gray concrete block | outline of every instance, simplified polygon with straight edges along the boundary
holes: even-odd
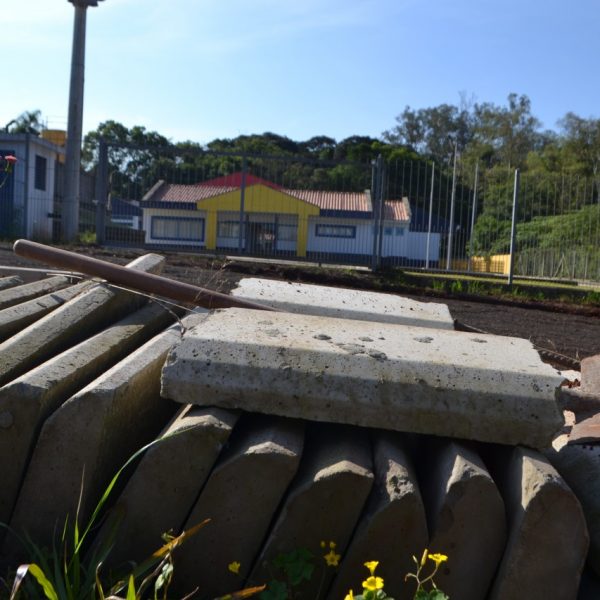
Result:
[[[304,440],[304,426],[302,422],[262,416],[246,415],[236,428],[230,446],[219,461],[201,493],[184,527],[188,529],[207,518],[211,519],[210,523],[184,545],[176,558],[175,589],[182,593],[189,592],[199,584],[202,596],[213,598],[240,588],[265,537],[274,514],[299,466]],[[241,562],[240,572],[237,576],[228,570],[228,564],[233,561]]]
[[[521,339],[311,316],[235,309],[226,309],[212,313],[202,327],[192,330],[181,345],[171,353],[163,370],[162,387],[164,396],[180,402],[235,408],[292,417],[511,444],[523,442],[535,447],[546,447],[564,422],[554,396],[563,379],[552,367],[543,363],[530,342]]]
[[[83,282],[33,299],[2,310],[0,310],[0,342],[1,342],[16,334],[25,328],[73,298],[92,287],[94,284],[90,282]]]
[[[13,287],[18,286],[24,283],[24,280],[20,277],[16,275],[11,275],[7,276],[0,277],[0,290],[5,290]]]
[[[112,288],[105,284],[99,284],[73,298],[52,312],[0,344],[0,386],[21,375],[55,355],[81,341],[122,318],[145,303],[145,297],[122,290]],[[164,257],[152,254],[147,254],[126,265],[130,268],[155,273],[159,272],[164,264]]]
[[[424,482],[422,488],[427,510],[430,535],[429,548],[430,552],[446,554],[450,559],[441,566],[435,579],[436,584],[451,598],[459,598],[467,600],[483,600],[486,596],[503,553],[507,537],[507,527],[504,504],[500,494],[481,458],[475,451],[460,443],[428,439],[423,442],[429,445],[430,456],[421,478]]]
[[[154,438],[174,414],[177,405],[160,398],[160,372],[168,350],[182,339],[180,325],[175,325],[166,331],[156,336],[70,398],[55,411],[45,422],[34,450],[13,518],[13,526],[37,532],[38,537],[48,537],[55,522],[63,520],[66,514],[75,515],[78,499],[81,493],[80,515],[83,522],[88,518],[109,481],[130,455]],[[53,487],[52,501],[36,492],[44,486]],[[203,315],[192,315],[183,319],[184,326],[199,322]],[[5,551],[13,551],[15,546],[6,544]],[[81,489],[82,477],[85,473],[85,487]]]
[[[16,496],[42,424],[68,398],[171,323],[173,316],[158,304],[150,304],[100,333],[64,352],[0,389],[0,413],[3,425],[0,429],[0,475],[2,482],[0,493],[0,521],[8,523]],[[60,446],[51,445],[44,450],[36,450],[36,458],[27,474],[16,514],[11,522],[17,530],[25,529],[33,535],[51,532],[57,519],[63,519],[66,513],[58,512],[61,507],[57,500],[61,493],[71,493],[59,484],[60,476],[66,468]],[[63,437],[72,441],[80,433],[74,427],[74,421],[63,422]],[[51,499],[39,490],[53,490]],[[81,470],[72,474],[81,483]],[[41,461],[43,468],[35,470],[37,461]],[[51,459],[58,456],[59,460],[51,465]],[[88,471],[88,477],[92,478],[93,471]],[[92,441],[87,437],[85,444]],[[76,492],[73,501],[77,499]]]
[[[596,444],[581,444],[571,445],[561,444],[561,440],[557,440],[552,449],[545,452],[545,455],[574,492],[582,506],[590,538],[588,561],[589,566],[600,576],[600,447]],[[567,436],[563,436],[563,442],[567,441]]]
[[[366,291],[254,278],[246,278],[241,280],[231,293],[235,297],[267,305],[287,312],[321,316],[400,324],[421,327],[454,330],[454,324],[448,308],[445,304],[421,302],[396,295]]]
[[[116,504],[116,513],[123,514],[123,520],[117,531],[114,548],[109,557],[110,565],[121,565],[129,561],[141,562],[162,545],[162,534],[168,532],[175,535],[181,532],[188,516],[220,452],[227,441],[238,418],[238,413],[215,408],[201,408],[188,405],[182,409],[160,435],[161,441],[146,452],[128,481]],[[109,520],[108,524],[100,531],[100,536],[108,535],[113,520]]]
[[[0,291],[0,310],[10,307],[15,305],[61,289],[70,285],[72,280],[66,276],[55,276],[49,278]]]
[[[364,430],[340,426],[313,424],[311,433],[306,442],[306,451],[300,468],[252,571],[250,578],[253,582],[264,582],[272,579],[272,573],[281,577],[272,566],[272,561],[281,553],[286,553],[303,547],[317,555],[318,564],[315,575],[310,581],[304,583],[299,590],[303,597],[310,598],[316,597],[319,586],[327,590],[335,574],[334,568],[326,567],[321,555],[320,541],[334,541],[337,545],[335,550],[343,556],[370,492],[374,481],[370,443]]]
[[[412,464],[407,454],[402,435],[375,431],[373,445],[375,482],[367,504],[349,546],[345,552],[337,575],[328,593],[330,600],[343,599],[350,589],[361,590],[361,583],[368,574],[363,562],[374,559],[379,561],[377,575],[384,578],[385,588],[397,600],[412,600],[414,589],[403,581],[406,572],[413,571],[412,555],[420,556],[428,542],[427,526],[424,508]]]
[[[512,450],[509,460],[500,468],[496,477],[506,505],[509,525],[509,534],[506,548],[489,596],[489,600],[508,600],[520,598],[530,598],[534,600],[572,600],[576,598],[587,552],[589,539],[582,509],[575,495],[545,457],[539,453],[529,449],[518,447]]]

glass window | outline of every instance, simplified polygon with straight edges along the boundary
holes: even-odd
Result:
[[[396,236],[403,236],[404,234],[405,228],[401,227],[397,227],[396,226],[395,231]]]
[[[297,226],[295,225],[279,224],[277,231],[277,239],[280,241],[286,241],[295,242],[297,239]]]
[[[46,188],[47,159],[39,155],[35,155],[35,168],[34,183],[35,189],[46,191]]]
[[[177,241],[198,241],[200,242],[204,240],[204,218],[171,217],[153,216],[151,220],[151,237],[155,239],[161,239]]]
[[[239,221],[220,221],[218,224],[218,237],[227,238],[239,238]]]
[[[334,225],[316,224],[316,236],[319,237],[356,238],[356,226]]]

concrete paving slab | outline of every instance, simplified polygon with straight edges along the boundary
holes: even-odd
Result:
[[[211,314],[201,328],[195,328],[169,356],[161,377],[164,396],[180,402],[234,408],[293,417],[509,444],[523,443],[535,447],[547,447],[564,422],[554,396],[563,379],[552,367],[543,363],[530,342],[522,339],[312,316],[233,309],[225,309]]]
[[[181,340],[181,328],[178,324],[157,335],[71,397],[46,420],[42,428],[30,462],[13,517],[14,526],[37,532],[40,538],[49,536],[56,519],[64,519],[64,515],[75,513],[78,499],[81,493],[81,519],[86,520],[109,481],[131,454],[150,441],[163,429],[177,409],[177,405],[160,397],[160,371],[169,349]],[[185,327],[200,322],[204,315],[196,313],[182,320]],[[52,501],[39,493],[39,489],[53,489]],[[85,471],[86,475],[83,492],[80,485]]]
[[[69,286],[72,282],[71,278],[64,276],[55,276],[38,281],[13,287],[0,291],[0,310],[10,307],[15,305]]]
[[[595,394],[600,402],[600,354],[582,359],[581,364],[581,385],[583,393]]]
[[[421,327],[454,330],[454,323],[446,304],[421,302],[396,295],[366,291],[255,278],[244,278],[231,293],[235,297],[267,305],[287,312],[350,319],[400,324]]]
[[[0,342],[4,341],[10,337],[18,333],[25,328],[73,298],[92,287],[94,284],[90,282],[83,282],[33,299],[2,310],[0,310]]]
[[[5,290],[17,286],[21,285],[25,282],[21,277],[14,275],[0,277],[0,290]]]
[[[545,452],[545,455],[574,492],[582,506],[590,538],[590,544],[588,556],[588,565],[593,569],[597,576],[600,576],[600,444],[590,444],[566,445],[567,435],[556,441],[553,448]]]
[[[600,442],[600,413],[598,413],[574,423],[569,434],[569,439],[568,444],[583,444],[596,443]]]
[[[176,558],[177,567],[175,572],[174,591],[182,594],[190,591],[199,585],[203,597],[212,598],[240,588],[264,539],[277,508],[298,468],[302,452],[304,439],[304,424],[299,421],[264,416],[246,415],[236,427],[229,447],[217,464],[187,520],[185,530],[208,518],[212,519],[205,528],[184,545]],[[240,563],[240,572],[236,575],[228,570],[228,564],[235,560]]]
[[[364,561],[375,558],[380,562],[376,573],[384,579],[386,589],[392,591],[395,600],[412,600],[414,589],[404,582],[404,575],[413,570],[412,555],[419,556],[427,546],[428,536],[425,512],[413,467],[406,451],[404,435],[386,432],[373,432],[374,473],[375,479],[373,489],[350,544],[344,553],[338,573],[327,595],[332,600],[344,598],[349,589],[360,590],[362,582],[368,574],[364,566]]]
[[[73,298],[52,312],[0,344],[0,385],[3,385],[59,353],[117,321],[144,304],[147,300],[142,296],[110,287],[105,284],[98,285]],[[161,271],[165,261],[164,257],[149,253],[128,264],[128,268],[157,273]]]
[[[580,503],[563,479],[543,455],[533,450],[517,447],[512,450],[509,458],[495,475],[506,505],[509,525],[509,534],[506,549],[488,598],[492,600],[503,600],[517,598],[572,600],[576,597],[587,553],[589,540],[583,513]]]
[[[460,598],[466,600],[483,600],[487,594],[504,551],[507,535],[507,527],[504,503],[497,488],[481,458],[474,450],[463,444],[447,440],[441,441],[429,438],[424,440],[424,445],[429,446],[429,459],[421,478],[427,481],[421,487],[427,511],[430,535],[429,550],[449,555],[449,561],[443,564],[435,578],[436,584],[451,598]]]
[[[121,565],[129,561],[141,562],[153,553],[162,543],[162,534],[166,532],[177,534],[181,532],[188,516],[218,456],[228,439],[239,416],[238,411],[226,411],[222,409],[193,407],[189,405],[182,409],[160,435],[162,441],[148,450],[143,456],[116,503],[116,511],[125,515],[118,530],[114,548],[109,557],[110,565]],[[107,535],[112,523],[102,528],[100,536]],[[186,543],[186,553],[190,551]],[[207,556],[214,556],[211,551]]]
[[[374,478],[370,443],[364,430],[340,426],[312,424],[305,446],[306,450],[297,476],[292,484],[269,535],[251,572],[250,581],[265,582],[282,575],[272,565],[272,561],[281,553],[288,553],[295,549],[305,548],[317,555],[316,575],[298,589],[303,598],[316,598],[319,586],[327,590],[335,573],[332,567],[327,568],[321,555],[320,541],[335,541],[337,553],[343,555],[349,543],[373,485]]]
[[[0,420],[3,424],[0,430],[0,477],[2,481],[0,492],[0,521],[5,523],[9,520],[15,499],[42,424],[56,409],[72,395],[173,322],[173,316],[158,304],[150,304],[100,333],[64,352],[0,389]],[[30,480],[24,491],[13,524],[28,530],[33,535],[40,531],[35,525],[41,521],[41,527],[53,529],[56,518],[64,518],[66,513],[55,513],[59,506],[56,499],[59,494],[59,474],[66,467],[61,460],[54,468],[40,473],[27,472],[26,482]],[[64,433],[70,439],[77,436],[70,421]],[[57,448],[51,448],[49,454],[43,458],[47,467],[49,456],[56,456]],[[43,490],[53,490],[52,500],[39,491]],[[81,482],[81,470],[73,475]],[[77,500],[77,492],[72,500]],[[50,514],[56,515],[52,520]]]

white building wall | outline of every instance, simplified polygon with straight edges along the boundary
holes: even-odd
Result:
[[[356,255],[357,254],[371,254],[373,249],[373,220],[359,219],[327,218],[323,217],[310,217],[308,224],[308,229],[307,252]],[[353,227],[355,231],[354,238],[317,236],[317,227],[320,225],[347,226]]]
[[[206,211],[188,210],[165,208],[143,208],[142,222],[145,233],[145,244],[168,245],[175,245],[199,247],[204,247],[206,236]],[[152,217],[164,217],[188,220],[196,219],[200,218],[204,219],[204,238],[202,241],[188,240],[178,240],[156,239],[152,238]]]
[[[53,228],[53,219],[51,215],[54,211],[55,165],[58,157],[65,152],[53,143],[30,134],[0,134],[0,150],[13,150],[18,162],[15,167],[14,176],[14,192],[13,201],[14,219],[21,230],[20,234],[28,238],[43,241],[51,240]],[[35,189],[35,176],[36,154],[46,159],[45,189]]]
[[[40,240],[51,240],[53,228],[54,198],[57,154],[54,148],[50,148],[45,140],[42,144],[38,138],[30,139],[28,162],[29,199],[26,212],[26,229],[28,238]],[[43,177],[44,189],[36,188],[36,156],[44,158],[46,162],[45,176]]]

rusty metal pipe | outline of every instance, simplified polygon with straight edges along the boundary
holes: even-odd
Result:
[[[13,250],[17,255],[64,269],[103,279],[110,283],[134,290],[167,298],[176,301],[200,306],[208,309],[225,308],[243,308],[278,312],[274,308],[264,305],[239,299],[208,289],[181,282],[157,275],[138,271],[72,252],[21,239],[14,243]]]

